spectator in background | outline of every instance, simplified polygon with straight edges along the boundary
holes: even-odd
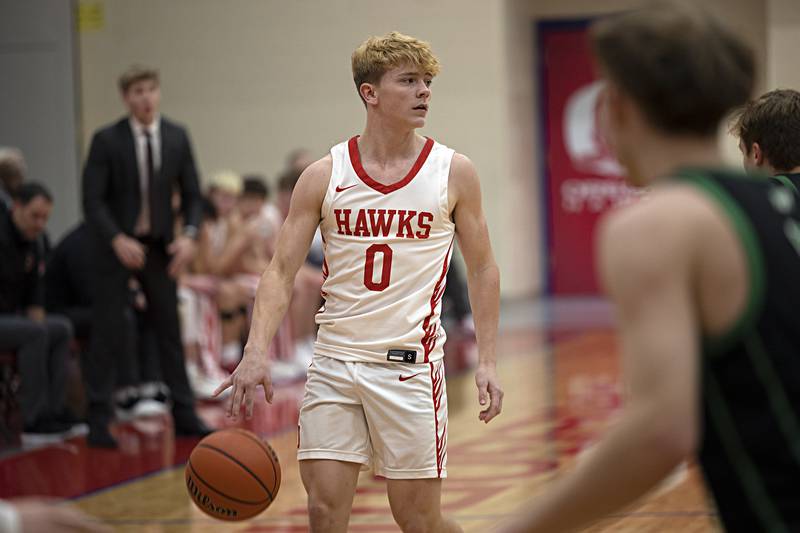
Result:
[[[200,235],[196,270],[203,273],[217,275],[224,274],[225,266],[218,262],[225,247],[229,234],[230,221],[242,190],[242,178],[235,172],[226,170],[218,172],[212,177],[207,193],[207,200],[209,204],[204,217]]]
[[[731,130],[739,139],[739,147],[742,154],[744,167],[748,172],[763,173],[787,179],[794,184],[795,189],[800,188],[800,92],[792,89],[780,89],[767,92],[739,109]]]
[[[220,171],[212,177],[207,195],[208,200],[200,233],[198,256],[191,273],[181,279],[180,292],[185,352],[187,356],[187,369],[192,387],[200,397],[211,397],[218,383],[228,375],[222,375],[220,367],[233,367],[239,362],[242,352],[242,338],[247,333],[249,309],[260,273],[269,262],[281,221],[277,208],[269,202],[269,189],[261,175],[249,175],[243,179],[233,171]],[[290,326],[287,320],[281,326],[271,349],[271,357],[276,359],[276,380],[291,381],[305,374],[305,367],[300,373],[292,362],[294,351]]]
[[[276,210],[267,205],[269,190],[261,176],[250,176],[244,181],[236,174],[230,171],[223,171],[214,176],[207,196],[212,207],[201,229],[199,250],[195,270],[204,273],[224,277],[229,277],[235,274],[248,273],[260,274],[269,260],[280,223],[280,219]]]
[[[280,220],[271,220],[265,212],[269,195],[269,189],[261,176],[249,176],[243,180],[243,189],[237,205],[235,220],[238,226],[232,234],[229,248],[233,250],[238,259],[234,266],[234,273],[241,274],[252,274],[260,276],[266,268],[271,258],[280,223]]]
[[[218,299],[218,303],[223,323],[223,365],[235,367],[242,355],[242,340],[246,333],[248,308],[253,300],[258,280],[271,259],[280,222],[264,215],[270,191],[261,177],[252,175],[244,179],[242,191],[230,220],[230,236],[223,251],[222,260],[226,265],[224,272],[228,279],[221,283]]]
[[[182,324],[181,330],[188,377],[193,390],[199,398],[210,399],[217,383],[227,375],[222,368],[223,329],[219,309],[219,300],[237,292],[232,280],[227,279],[229,266],[223,254],[230,235],[230,222],[242,190],[242,179],[236,172],[225,170],[212,175],[203,206],[203,215],[198,242],[198,252],[188,272],[181,276],[179,286],[179,306]],[[236,302],[231,316],[238,317],[243,303]]]
[[[213,176],[208,192],[209,209],[202,225],[199,246],[198,258],[195,262],[194,274],[213,276],[213,294],[221,320],[221,356],[223,365],[226,358],[237,361],[241,354],[241,339],[249,298],[247,292],[240,288],[232,277],[238,270],[241,258],[252,244],[254,228],[245,228],[238,208],[243,189],[242,178],[235,172],[227,170],[219,172]],[[189,288],[196,292],[203,289],[192,278],[192,283],[183,284],[188,288],[183,295],[187,304],[186,309],[195,309],[195,315],[200,304],[196,295],[190,295]],[[199,332],[191,332],[190,342],[196,342]],[[207,389],[204,382],[202,389]]]
[[[9,211],[12,209],[13,197],[24,180],[26,172],[26,166],[22,152],[18,148],[4,147],[0,147],[0,211],[4,210]]]
[[[307,367],[313,357],[314,343],[317,329],[315,317],[322,304],[321,293],[323,278],[324,248],[320,232],[318,228],[313,238],[305,263],[300,267],[294,280],[294,288],[288,312],[293,328],[293,336],[295,344],[296,358],[299,365]],[[277,206],[283,221],[288,216],[289,208],[293,191],[302,171],[295,168],[290,168],[281,175],[278,182]]]
[[[72,328],[66,317],[46,314],[44,308],[44,290],[45,250],[41,239],[53,205],[52,195],[42,186],[36,183],[26,183],[15,190],[15,199],[10,212],[0,212],[0,322],[0,350],[15,350],[21,379],[20,400],[25,434],[58,434],[70,429],[75,419],[67,413],[64,406],[66,387],[66,366],[70,341],[72,337]]]
[[[272,200],[271,187],[267,184],[267,180],[264,176],[257,174],[244,175],[244,183],[255,183],[258,190],[263,185],[264,191],[263,200],[260,202],[262,206],[261,211],[258,215],[260,220],[261,227],[260,232],[267,247],[267,254],[270,260],[273,256],[278,234],[283,221],[283,217],[275,204]]]
[[[286,162],[286,172],[293,171],[297,173],[298,175],[317,159],[311,153],[307,148],[298,148],[293,150],[288,154]]]
[[[188,135],[184,128],[159,115],[160,94],[158,73],[153,69],[134,66],[119,78],[119,88],[129,115],[95,132],[83,174],[83,197],[85,218],[93,236],[95,293],[103,296],[95,299],[93,313],[93,337],[85,366],[89,401],[88,417],[90,429],[88,443],[94,447],[116,448],[117,444],[108,428],[112,416],[111,401],[116,371],[114,356],[125,341],[125,311],[128,301],[128,283],[132,274],[137,277],[147,298],[147,319],[156,331],[161,370],[172,396],[172,411],[176,434],[180,436],[202,436],[211,432],[196,414],[193,394],[187,379],[177,308],[177,292],[175,278],[192,259],[196,250],[195,238],[200,223],[202,206],[195,163]],[[175,238],[172,199],[173,186],[180,190],[184,229],[180,237]]]

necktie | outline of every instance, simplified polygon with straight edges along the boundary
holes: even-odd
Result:
[[[145,223],[148,227],[150,235],[153,235],[157,229],[154,224],[153,209],[155,207],[154,196],[154,179],[155,173],[153,151],[151,135],[150,131],[145,130],[146,146],[146,160],[145,181],[147,193],[147,197],[142,199],[142,210]]]

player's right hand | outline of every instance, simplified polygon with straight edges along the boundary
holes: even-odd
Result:
[[[236,419],[241,411],[242,403],[245,407],[245,419],[251,419],[253,412],[255,389],[260,383],[263,387],[265,401],[272,403],[274,393],[272,385],[269,364],[266,351],[246,346],[244,352],[244,356],[235,370],[213,393],[215,397],[228,388],[232,387],[227,410],[227,416]]]

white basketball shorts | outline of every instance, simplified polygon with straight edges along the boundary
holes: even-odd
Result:
[[[447,403],[443,360],[421,364],[348,362],[316,355],[309,370],[299,419],[298,460],[327,459],[358,463],[374,467],[374,473],[390,479],[446,478]]]

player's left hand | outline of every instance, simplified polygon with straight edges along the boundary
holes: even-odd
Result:
[[[168,266],[168,273],[170,277],[177,278],[183,269],[194,257],[196,250],[196,244],[194,239],[184,236],[180,236],[168,246],[168,252],[173,256]]]
[[[502,409],[502,404],[504,393],[500,385],[496,372],[496,368],[494,364],[479,364],[475,377],[475,380],[478,391],[478,399],[481,406],[486,406],[488,401],[489,405],[479,413],[479,419],[487,423],[501,413]]]

